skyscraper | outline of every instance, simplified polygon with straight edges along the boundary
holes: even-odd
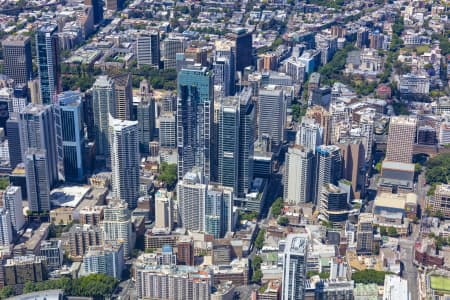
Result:
[[[132,237],[132,228],[130,212],[126,203],[113,200],[108,205],[104,210],[104,219],[102,223],[103,230],[104,234],[104,242],[107,243],[111,242],[113,243],[117,242],[123,244],[124,248],[123,255],[124,253],[124,257],[129,257],[131,250],[132,245],[131,241]]]
[[[313,200],[313,186],[314,178],[313,174],[314,166],[314,156],[312,151],[299,145],[289,148],[286,158],[284,181],[284,200],[287,202],[296,204],[314,201]]]
[[[252,88],[245,88],[236,96],[239,98],[240,112],[239,140],[238,171],[238,181],[237,190],[234,191],[238,197],[244,197],[249,191],[250,185],[253,178],[253,161],[256,121],[256,112],[255,106],[251,99],[252,95]]]
[[[305,299],[305,286],[306,280],[307,258],[308,246],[309,242],[306,235],[296,234],[288,234],[286,244],[284,251],[283,258],[283,276],[282,280],[283,284],[282,291],[282,300],[301,300]]]
[[[85,5],[92,6],[93,10],[94,22],[94,24],[98,24],[102,22],[103,20],[103,8],[104,4],[103,0],[85,0],[84,3]]]
[[[253,65],[253,60],[252,33],[243,28],[239,28],[234,32],[226,35],[226,38],[233,41],[235,43],[236,59],[236,70],[243,72],[245,67]]]
[[[27,84],[27,82],[33,78],[32,63],[32,55],[30,38],[22,35],[9,35],[3,42],[2,40],[4,63],[4,74],[14,79],[15,84]]]
[[[235,46],[233,42],[229,40],[220,40],[215,42],[215,58],[224,58],[228,61],[230,78],[229,79],[229,95],[234,95],[236,91],[236,64],[236,54],[235,50],[236,50]]]
[[[6,130],[8,138],[8,147],[10,162],[10,166],[12,170],[20,163],[22,162],[20,134],[20,119],[18,113],[12,113],[6,123]]]
[[[94,121],[94,128],[96,148],[98,155],[103,155],[108,164],[109,150],[109,138],[108,129],[109,115],[116,116],[116,104],[114,83],[108,76],[99,76],[95,82],[92,89]]]
[[[360,139],[341,139],[341,143],[337,145],[341,150],[342,158],[343,158],[342,171],[343,178],[351,182],[351,196],[353,200],[353,198],[360,199],[360,196],[364,194],[365,186],[365,177],[366,173],[365,166],[365,158],[364,147]]]
[[[160,62],[160,41],[159,32],[155,31],[147,31],[149,32],[144,32],[139,35],[137,39],[136,44],[137,60],[138,66],[150,66],[155,68],[159,68]]]
[[[40,87],[40,99],[43,104],[56,103],[56,96],[60,90],[60,77],[59,46],[59,42],[57,34],[58,26],[54,24],[45,24],[36,31],[36,45],[38,68]]]
[[[185,174],[183,178],[177,185],[177,197],[179,204],[180,217],[182,224],[182,226],[188,230],[199,231],[203,231],[205,227],[204,225],[205,215],[205,202],[207,190],[207,186],[204,182],[201,171],[197,169],[195,169]]]
[[[3,208],[0,208],[0,246],[5,247],[9,247],[10,245],[13,241],[13,236],[11,222],[10,214],[8,210]]]
[[[218,125],[218,181],[221,185],[233,188],[235,190],[237,190],[238,183],[239,152],[239,129],[240,125],[239,98],[235,97],[224,98],[220,105]]]
[[[139,146],[140,152],[148,154],[149,152],[149,144],[153,139],[154,135],[155,121],[155,105],[154,100],[151,96],[148,90],[148,84],[146,81],[141,83],[139,102],[137,105],[137,116],[139,136]]]
[[[342,159],[341,155],[340,150],[337,146],[333,145],[325,146],[323,145],[316,148],[316,166],[314,185],[314,202],[316,205],[318,204],[322,189],[324,184],[331,183],[337,185],[338,181],[341,177],[342,173]]]
[[[220,96],[227,96],[231,95],[230,87],[231,83],[231,71],[230,62],[228,58],[218,56],[220,57],[216,57],[213,63],[214,80],[214,84],[220,91]]]
[[[83,110],[81,96],[80,92],[68,91],[58,95],[59,103],[59,107],[61,123],[63,154],[65,181],[82,181],[84,177],[83,158],[84,146],[85,146],[83,122],[82,118]]]
[[[21,187],[9,185],[3,195],[3,207],[9,211],[11,219],[12,229],[16,232],[22,228],[25,223],[23,212],[22,202],[22,198]]]
[[[311,118],[315,120],[317,124],[321,127],[323,131],[323,135],[322,140],[323,144],[328,145],[331,143],[332,126],[330,113],[324,108],[321,106],[316,105],[307,109],[307,111],[305,117]]]
[[[163,112],[159,118],[159,137],[160,147],[175,148],[176,148],[177,139],[176,132],[176,120],[175,115],[171,112]]]
[[[209,185],[207,188],[207,192],[205,200],[205,213],[204,230],[206,233],[213,234],[215,238],[221,238],[228,232],[233,231],[232,224],[233,192],[233,188],[213,185]]]
[[[139,195],[139,164],[140,158],[139,156],[138,121],[126,121],[110,118],[110,130],[111,138],[110,137],[111,148],[112,189],[115,198],[127,203],[129,208],[133,209],[137,207],[137,202]]]
[[[113,77],[114,85],[114,94],[116,99],[115,110],[115,114],[110,114],[115,118],[122,120],[132,120],[133,103],[132,84],[132,75],[129,73],[118,75]]]
[[[46,157],[45,160],[47,166],[46,170],[50,186],[53,186],[58,180],[58,162],[57,149],[54,108],[49,105],[30,104],[20,112],[20,140],[23,160],[25,161],[26,151],[31,148],[42,150]]]
[[[24,159],[26,175],[27,197],[31,211],[41,213],[50,211],[50,182],[46,151],[41,149],[29,148],[25,153]]]
[[[412,162],[415,134],[416,136],[417,119],[413,117],[405,116],[399,116],[395,117],[391,117],[389,128],[388,140],[387,143],[386,160],[390,161],[408,163]]]
[[[272,151],[276,150],[284,140],[284,128],[286,120],[286,100],[284,94],[284,90],[279,86],[271,85],[259,90],[258,111],[258,126],[259,132],[258,137],[259,139],[268,138],[271,144]]]
[[[187,40],[184,36],[179,36],[169,35],[169,37],[165,39],[162,43],[162,58],[164,65],[164,69],[176,69],[176,57],[177,53],[184,53],[187,46]]]
[[[178,178],[181,180],[186,173],[196,167],[200,168],[206,179],[210,180],[211,137],[211,133],[213,118],[213,108],[214,104],[213,91],[213,78],[212,73],[208,71],[206,67],[202,67],[197,64],[181,70],[178,75],[177,123],[178,170]]]

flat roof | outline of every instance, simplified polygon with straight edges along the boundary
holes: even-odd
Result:
[[[87,185],[82,186],[71,186],[63,187],[52,190],[50,195],[51,203],[56,206],[63,207],[70,207],[75,208],[89,191],[91,187]]]
[[[414,172],[415,170],[415,165],[411,163],[406,163],[396,162],[384,160],[382,164],[382,169],[391,169],[403,171],[408,172]]]

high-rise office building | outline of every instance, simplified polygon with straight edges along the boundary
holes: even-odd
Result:
[[[20,121],[20,142],[22,150],[23,161],[27,150],[31,148],[43,151],[47,165],[46,171],[50,185],[53,186],[58,180],[58,160],[56,134],[56,120],[53,107],[49,105],[29,104],[26,108],[21,111],[19,115]]]
[[[155,195],[155,228],[164,228],[172,230],[173,226],[173,203],[172,196],[167,190],[163,189],[159,189]]]
[[[15,186],[9,185],[3,194],[3,208],[9,211],[11,219],[11,223],[13,231],[17,232],[24,226],[25,222],[23,213],[22,198],[22,192],[20,186]]]
[[[252,33],[247,31],[246,29],[240,28],[234,32],[226,35],[226,38],[234,42],[235,43],[236,61],[236,70],[242,72],[243,72],[246,67],[253,65],[253,60]]]
[[[286,120],[286,101],[283,88],[271,85],[259,90],[258,109],[258,131],[259,129],[258,137],[260,140],[266,138],[270,140],[272,151],[277,150],[284,140],[284,128]]]
[[[30,38],[22,35],[9,35],[6,39],[2,41],[3,52],[4,62],[4,74],[13,79],[15,84],[27,84],[27,82],[33,78],[32,62],[32,58],[31,43]]]
[[[283,284],[282,291],[282,300],[301,300],[305,299],[306,277],[308,245],[309,243],[307,236],[299,234],[288,234],[283,256],[283,276],[282,280]]]
[[[187,40],[184,36],[179,36],[169,35],[162,43],[162,60],[164,64],[164,69],[176,69],[176,55],[179,53],[184,53],[187,46]]]
[[[13,236],[11,220],[10,214],[8,210],[4,208],[0,208],[0,246],[5,247],[9,247],[10,245],[13,241]]]
[[[171,112],[163,112],[159,118],[159,139],[160,147],[175,148],[176,146],[176,140],[177,136],[176,135],[176,120],[175,115]]]
[[[54,24],[45,24],[36,30],[36,45],[38,68],[40,88],[40,101],[44,104],[49,104],[57,102],[56,96],[59,92],[61,83],[60,82],[59,42],[57,33],[58,31],[58,26]]]
[[[417,119],[413,117],[405,116],[396,116],[391,118],[389,126],[389,130],[386,155],[385,159],[389,161],[408,163],[412,162],[414,144],[415,140],[417,124]]]
[[[321,190],[320,200],[319,205],[319,212],[327,221],[333,225],[333,227],[343,228],[343,227],[348,219],[349,213],[348,200],[348,196],[347,192],[340,188],[332,184],[328,183],[323,186]]]
[[[236,91],[236,54],[235,49],[236,51],[235,45],[232,41],[228,40],[220,40],[215,42],[215,58],[224,58],[228,61],[229,71],[230,76],[229,79],[229,95],[234,95]]]
[[[314,183],[314,203],[318,205],[322,189],[325,184],[330,183],[337,185],[338,181],[341,177],[342,173],[342,160],[341,153],[339,147],[333,145],[325,146],[323,145],[316,148],[316,171],[314,172],[315,176]]]
[[[374,123],[373,119],[365,116],[362,116],[360,123],[361,137],[362,135],[364,137],[363,141],[365,154],[365,161],[367,162],[371,162],[372,160],[372,151],[374,140]]]
[[[59,113],[61,121],[63,155],[65,180],[78,182],[84,179],[83,154],[85,145],[83,121],[82,119],[83,111],[81,95],[79,92],[72,91],[68,91],[58,95],[59,103]]]
[[[104,219],[102,223],[103,230],[104,234],[104,243],[113,242],[117,242],[123,244],[124,248],[124,257],[129,257],[132,247],[131,240],[132,242],[132,226],[130,213],[127,204],[124,202],[120,202],[112,200],[104,210]]]
[[[195,231],[204,231],[205,202],[207,190],[207,186],[204,181],[201,171],[195,169],[187,173],[186,173],[182,180],[177,183],[177,197],[179,205],[180,219],[184,228]]]
[[[211,72],[205,67],[195,65],[181,70],[178,75],[177,123],[178,170],[178,178],[181,180],[185,174],[195,167],[200,168],[202,173],[208,181],[210,179],[211,139],[211,134],[213,119],[213,108],[214,104],[213,91],[213,77]]]
[[[224,57],[216,57],[213,63],[214,81],[214,85],[218,88],[220,96],[227,96],[231,95],[230,87],[231,85],[231,71],[230,62],[228,58]]]
[[[256,121],[256,109],[254,104],[252,101],[252,88],[245,88],[236,96],[239,98],[240,112],[239,140],[238,171],[238,181],[237,190],[234,191],[238,197],[244,197],[249,191],[251,182],[253,179],[253,161]]]
[[[148,82],[144,81],[145,82],[141,82],[140,90],[139,103],[138,101],[136,112],[138,124],[139,140],[139,146],[140,152],[147,154],[150,153],[149,144],[153,139],[154,135],[155,121],[155,103],[149,92]]]
[[[30,209],[33,212],[37,212],[41,213],[50,211],[50,182],[46,151],[41,149],[29,148],[25,153],[24,159],[26,174],[27,197]]]
[[[20,163],[22,162],[22,155],[17,155],[21,153],[20,126],[20,119],[18,113],[13,113],[9,115],[9,118],[6,123],[6,130],[8,138],[8,147],[10,162],[10,166],[12,170]]]
[[[109,115],[114,116],[116,115],[116,103],[114,81],[106,76],[99,76],[94,83],[92,90],[92,98],[94,118],[94,130],[97,155],[103,155],[108,164],[109,152]]]
[[[228,187],[208,185],[205,201],[205,214],[204,229],[205,233],[213,234],[215,238],[221,238],[228,232],[233,231],[232,222],[233,193],[233,189]]]
[[[144,32],[140,34],[137,38],[136,43],[137,60],[138,66],[150,66],[155,68],[159,68],[160,62],[160,41],[159,32],[155,31],[147,31],[149,32]]]
[[[313,200],[313,186],[314,178],[313,174],[314,166],[314,156],[312,151],[299,145],[289,148],[286,158],[284,181],[284,200],[287,202],[296,204],[314,201]]]
[[[341,143],[337,144],[337,145],[341,150],[343,160],[342,167],[342,172],[343,178],[351,182],[351,195],[352,199],[359,199],[364,194],[365,186],[365,178],[366,174],[365,165],[365,158],[364,147],[360,139],[341,139]]]
[[[92,6],[93,10],[94,24],[98,24],[102,22],[103,20],[103,8],[104,4],[103,0],[84,0],[84,4],[88,6]]]
[[[139,161],[140,163],[138,140],[138,121],[126,121],[110,118],[110,128],[111,158],[112,180],[112,190],[115,198],[126,202],[129,208],[133,209],[137,207],[137,201],[139,197]]]
[[[115,118],[122,120],[132,120],[133,103],[132,84],[132,75],[129,73],[125,74],[118,75],[113,77],[114,85],[114,95],[116,99],[115,110],[115,114],[110,114]]]
[[[315,119],[309,118],[304,116],[301,121],[300,127],[297,133],[296,144],[301,145],[308,150],[312,150],[314,154],[317,147],[323,144],[323,129],[316,123]]]
[[[218,139],[217,143],[218,149],[218,181],[221,185],[233,188],[235,190],[237,190],[238,183],[239,152],[239,132],[240,122],[239,99],[236,97],[230,97],[222,100],[219,110],[218,131]]]

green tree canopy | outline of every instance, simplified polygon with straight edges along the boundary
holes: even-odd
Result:
[[[166,162],[162,162],[160,168],[160,174],[157,178],[162,181],[169,187],[173,187],[175,183],[177,180],[177,165],[175,164],[169,164]]]
[[[283,201],[284,200],[280,197],[276,199],[272,205],[272,210],[271,210],[273,217],[277,218],[280,215],[283,208],[284,206]]]
[[[263,247],[265,239],[265,230],[263,229],[261,230],[260,230],[255,240],[255,245],[256,249],[260,250]]]
[[[373,270],[374,269],[366,269],[368,270],[358,271],[352,274],[352,278],[355,282],[356,283],[360,283],[367,284],[374,283],[378,285],[383,285],[386,272]]]

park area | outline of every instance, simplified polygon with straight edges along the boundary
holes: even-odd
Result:
[[[434,290],[439,291],[450,291],[450,278],[446,277],[438,276],[431,276],[430,279],[431,288]]]

